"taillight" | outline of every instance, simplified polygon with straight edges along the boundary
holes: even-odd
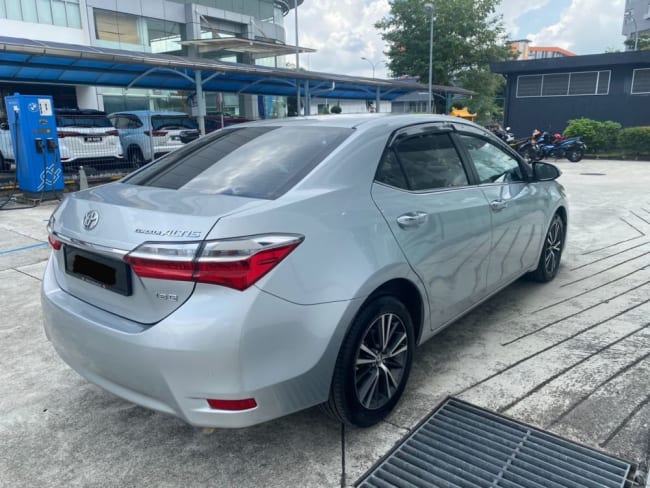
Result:
[[[275,267],[303,241],[304,236],[283,234],[255,236],[245,238],[184,243],[174,243],[146,242],[123,258],[131,265],[134,272],[140,277],[214,284],[233,288],[241,291],[251,286]]]
[[[57,134],[58,138],[73,137],[81,136],[82,134],[78,132],[68,131],[57,131]]]
[[[60,250],[62,246],[62,242],[54,237],[51,233],[48,236],[48,241],[51,246],[54,250]]]
[[[147,130],[143,132],[148,136],[162,137],[167,135],[167,131],[156,130],[152,131]]]
[[[104,135],[109,136],[119,136],[119,132],[116,130],[109,130],[105,132]]]

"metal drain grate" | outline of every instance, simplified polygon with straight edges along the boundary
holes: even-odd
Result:
[[[592,488],[625,487],[632,473],[633,466],[629,463],[450,397],[397,446],[364,475],[354,486],[364,488],[413,487],[424,488],[434,487],[491,488]]]

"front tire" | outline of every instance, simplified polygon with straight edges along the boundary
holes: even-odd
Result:
[[[343,342],[336,363],[328,402],[323,406],[330,415],[344,423],[361,427],[369,427],[384,419],[393,409],[401,397],[408,379],[412,362],[415,343],[413,322],[408,311],[404,304],[392,296],[381,296],[370,302],[359,312]]]
[[[537,269],[531,273],[531,277],[536,281],[541,282],[548,282],[554,279],[559,269],[561,258],[565,243],[564,243],[566,232],[564,222],[558,214],[555,214],[548,229],[544,242]]]

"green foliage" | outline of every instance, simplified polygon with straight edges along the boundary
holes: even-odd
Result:
[[[445,85],[458,84],[477,93],[474,103],[482,116],[499,109],[494,106],[494,97],[504,84],[503,77],[490,72],[488,63],[513,59],[516,55],[508,44],[505,28],[500,16],[495,15],[495,9],[500,0],[392,0],[390,14],[375,24],[388,46],[386,55],[389,59],[387,66],[393,76],[407,75],[418,76],[422,84],[428,81],[431,14],[423,6],[430,2],[434,5],[432,83]]]
[[[633,127],[620,130],[618,142],[625,156],[632,157],[646,156],[650,155],[650,127]]]
[[[457,109],[461,109],[466,106],[466,101],[464,100],[455,100],[452,104],[452,108]]]
[[[602,122],[586,118],[570,120],[564,132],[564,136],[569,137],[581,137],[581,139],[587,146],[589,153],[598,153],[607,150],[612,150],[616,148],[618,144],[619,133],[622,125],[616,122],[608,121]]]
[[[496,104],[495,95],[503,90],[505,83],[503,76],[492,74],[487,66],[464,72],[459,75],[459,79],[463,87],[479,94],[468,101],[468,107],[471,112],[477,114],[476,122],[481,125],[485,125],[494,120],[499,120],[503,118],[503,109]]]
[[[330,108],[330,112],[333,114],[339,114],[343,111],[342,110],[340,106],[341,105],[336,105]]]
[[[329,106],[327,105],[325,105],[322,107],[321,114],[328,114],[330,113]]]
[[[638,50],[650,50],[650,34],[639,34],[638,46]],[[634,49],[635,41],[635,37],[633,33],[632,35],[625,40],[624,45],[629,49]]]

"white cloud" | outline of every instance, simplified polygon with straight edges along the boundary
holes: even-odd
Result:
[[[349,74],[355,76],[372,76],[372,68],[370,63],[359,58],[365,57],[376,63],[375,76],[379,78],[386,78],[387,72],[384,64],[380,62],[386,58],[383,54],[385,47],[380,35],[374,24],[388,14],[390,10],[388,0],[328,0],[319,1],[307,0],[298,9],[299,42],[301,46],[314,48],[319,52],[311,54],[304,54],[300,56],[301,67],[314,71]],[[286,40],[288,44],[295,44],[294,15],[293,9],[285,18]],[[295,63],[295,57],[287,55],[287,62]]]
[[[527,37],[532,41],[532,45],[543,46],[558,46],[579,54],[592,54],[605,52],[608,48],[623,49],[624,37],[621,33],[625,0],[572,0],[571,5],[562,12],[560,20],[555,24],[546,27],[536,33],[529,33]]]
[[[376,63],[375,76],[381,78],[387,77],[387,70],[381,61],[385,59],[383,52],[386,48],[374,24],[390,12],[389,0],[306,0],[298,9],[300,45],[317,49],[317,53],[301,55],[301,66],[309,70],[372,77],[372,68],[370,63],[359,58],[365,57]],[[558,46],[582,54],[603,52],[610,47],[623,49],[621,31],[624,0],[567,0],[568,7],[561,13],[560,19],[556,24],[547,26],[538,32],[523,32],[519,25],[526,15],[543,15],[551,0],[503,0],[497,11],[502,15],[511,38],[530,38],[535,46]],[[294,15],[293,9],[284,19],[287,44],[295,44]],[[294,56],[286,56],[286,62],[295,62]]]
[[[529,0],[503,0],[497,9],[497,13],[502,15],[509,36],[513,39],[518,39],[521,31],[517,22],[522,17],[528,14],[539,15],[543,14],[534,11],[540,10],[546,7],[550,0],[543,0],[536,2],[532,2]]]

